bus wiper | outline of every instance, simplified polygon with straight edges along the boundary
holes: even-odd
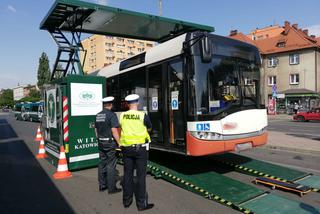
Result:
[[[183,49],[185,52],[188,48],[189,46],[189,48],[196,44],[197,43],[208,34],[205,32],[203,34],[199,35],[188,40],[183,42]],[[192,41],[194,41],[191,45],[190,42]]]

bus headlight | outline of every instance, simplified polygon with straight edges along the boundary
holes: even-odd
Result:
[[[199,139],[204,140],[222,140],[223,138],[221,134],[212,132],[198,132],[190,131],[191,135]]]

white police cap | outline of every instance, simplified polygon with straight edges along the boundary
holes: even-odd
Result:
[[[125,100],[129,103],[131,103],[138,102],[139,96],[140,95],[135,94],[131,94],[127,96],[126,95]]]
[[[104,103],[109,103],[113,102],[114,98],[113,96],[109,96],[102,99],[103,104]]]

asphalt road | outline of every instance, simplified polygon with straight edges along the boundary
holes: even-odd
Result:
[[[0,214],[13,213],[96,213],[137,213],[136,207],[132,206],[127,209],[123,208],[122,203],[122,194],[109,195],[98,191],[97,176],[97,169],[95,168],[74,172],[72,178],[64,180],[53,180],[52,175],[56,169],[48,161],[34,159],[38,149],[38,143],[33,142],[38,124],[29,122],[15,121],[12,116],[5,114],[0,114],[0,168],[1,172],[0,181]],[[155,203],[155,208],[144,213],[191,213],[239,213],[220,204],[205,199],[195,194],[182,189],[161,179],[157,180],[150,176],[147,176],[147,186],[150,202]],[[267,150],[262,149],[247,151],[241,153],[250,157],[278,163],[278,164],[298,169],[312,173],[316,175],[320,175],[320,169],[318,164],[320,161],[320,157],[303,154]],[[256,187],[282,195],[289,198],[303,202],[316,207],[320,207],[319,193],[311,193],[301,198],[297,195],[276,190],[271,190],[262,186],[256,186]],[[253,177],[235,172],[220,170],[224,175],[252,185]],[[119,171],[122,172],[121,166],[118,166]]]
[[[268,130],[273,131],[283,132],[289,135],[295,136],[298,137],[303,137],[312,139],[320,141],[320,121],[299,122],[294,121],[290,119],[284,118],[280,118],[278,119],[272,119],[268,121]]]

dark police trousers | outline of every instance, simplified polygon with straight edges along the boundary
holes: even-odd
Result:
[[[122,147],[123,158],[124,168],[123,193],[123,205],[127,205],[131,203],[133,198],[133,194],[135,192],[136,204],[138,208],[143,208],[147,206],[148,200],[147,202],[146,183],[146,179],[148,152],[145,147]],[[136,182],[134,182],[134,169],[136,169],[137,178]]]
[[[115,190],[116,188],[116,161],[117,163],[116,153],[117,143],[114,141],[107,141],[98,140],[99,156],[100,159],[98,167],[98,177],[99,185],[102,189],[103,188],[107,187],[109,192]]]

